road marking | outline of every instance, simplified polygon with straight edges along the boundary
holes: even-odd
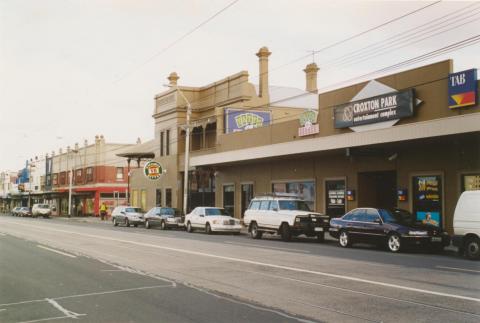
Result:
[[[6,236],[8,234],[2,233],[0,231],[0,236]]]
[[[49,227],[45,227],[41,229],[46,230],[71,234],[98,239],[106,240],[110,241],[128,243],[140,246],[148,247],[199,256],[255,265],[303,273],[352,281],[397,289],[420,293],[451,298],[466,300],[480,303],[480,298],[471,297],[460,295],[434,291],[388,283],[359,278],[337,274],[330,273],[311,270],[302,268],[279,265],[268,263],[239,258],[223,256],[183,249],[168,247],[145,243],[122,239],[108,237],[65,230],[55,229]],[[21,223],[17,224],[18,225],[28,226],[38,230],[40,227]]]
[[[125,270],[117,269],[112,269],[108,270],[100,270],[103,272],[122,272]]]
[[[245,246],[258,248],[265,249],[281,250],[298,252],[303,253],[310,253],[310,251],[305,250],[293,249],[289,248],[275,247],[259,245],[252,244],[246,243],[240,243],[228,241],[225,241],[223,242],[229,244],[234,245]]]
[[[47,298],[45,298],[45,300],[58,310],[63,313],[66,317],[72,318],[76,318],[82,315],[86,315],[85,314],[81,314],[68,310],[63,307],[57,302],[53,299]]]
[[[75,257],[77,256],[70,254],[60,251],[50,248],[40,245],[37,245],[37,247],[54,252],[59,254],[73,258],[77,258]]]
[[[480,273],[480,270],[475,270],[460,268],[453,267],[441,266],[436,266],[436,268],[442,269],[446,269],[462,271],[469,272]]]
[[[52,317],[40,319],[27,321],[17,322],[20,323],[32,323],[37,322],[48,321],[62,319],[69,318],[69,316],[61,316],[57,317]],[[74,318],[77,318],[81,316],[85,316],[87,314],[81,314],[77,317]]]
[[[52,298],[49,300],[59,300],[80,297],[91,296],[111,294],[118,293],[133,291],[144,290],[150,289],[161,288],[172,287],[172,285],[156,285],[152,286],[148,286],[135,288],[116,290],[107,291],[73,295],[63,296]],[[45,302],[49,299],[45,298],[44,299],[40,299],[10,303],[0,304],[1,307],[12,306],[23,304]]]
[[[480,315],[473,313],[459,310],[451,309],[451,308],[434,305],[413,301],[397,298],[380,295],[364,292],[347,288],[338,287],[320,283],[313,282],[277,275],[259,272],[251,271],[243,271],[246,272],[261,275],[269,277],[282,279],[301,283],[309,285],[314,285],[347,292],[378,298],[390,300],[397,302],[425,306],[423,307],[433,308],[450,312],[465,314],[477,317],[480,317]],[[313,304],[309,304],[313,306]]]

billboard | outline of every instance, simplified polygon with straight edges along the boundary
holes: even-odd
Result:
[[[255,111],[247,109],[238,109],[227,108],[225,111],[225,133],[238,132],[246,130],[260,127],[270,125],[271,121],[271,113],[268,111]]]
[[[471,69],[465,71],[449,74],[448,94],[449,98],[449,108],[451,109],[476,105],[478,95],[477,78],[477,69]]]

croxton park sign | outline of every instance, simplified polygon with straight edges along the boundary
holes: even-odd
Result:
[[[351,102],[338,106],[334,108],[334,122],[335,128],[344,128],[398,119],[413,116],[413,110],[415,97],[413,88],[402,91],[389,93],[361,100]]]

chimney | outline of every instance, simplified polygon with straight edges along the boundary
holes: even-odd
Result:
[[[306,91],[313,93],[318,93],[317,82],[317,73],[319,70],[318,66],[314,63],[309,63],[303,71],[306,73]]]
[[[177,81],[179,78],[179,77],[176,72],[172,72],[172,74],[171,72],[167,79],[169,80],[169,85],[172,86],[177,86]]]
[[[84,141],[84,146],[87,147],[88,145],[88,141],[86,138]]]
[[[79,143],[78,142],[74,144],[76,145],[74,147],[76,148],[74,148],[77,152],[79,149]]]
[[[259,57],[259,97],[264,97],[268,99],[269,97],[268,73],[268,58],[271,54],[268,49],[267,47],[262,47],[256,55]]]
[[[138,137],[136,143],[137,144],[141,144],[141,139],[142,138]]]

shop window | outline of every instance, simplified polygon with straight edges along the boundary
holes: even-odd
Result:
[[[165,206],[168,207],[172,207],[172,189],[168,188],[166,189],[165,190]]]
[[[117,167],[116,170],[116,180],[119,180],[120,181],[124,179],[124,168],[122,167]]]
[[[469,174],[465,175],[462,175],[461,186],[462,184],[461,190],[463,191],[480,190],[480,174]]]
[[[245,212],[253,197],[253,184],[242,184],[241,187],[241,217],[243,218]]]
[[[89,182],[93,182],[93,167],[90,167],[86,168],[86,181]]]
[[[156,189],[156,206],[162,206],[162,190],[160,189]]]
[[[417,220],[425,224],[429,224],[437,226],[441,228],[443,227],[442,218],[442,178],[438,175],[434,175],[430,176],[416,176],[412,177],[413,197],[413,213]]]
[[[223,207],[227,213],[228,214],[232,216],[235,216],[234,201],[234,194],[235,190],[234,185],[224,185],[223,188]]]
[[[147,191],[143,189],[141,191],[141,201],[140,208],[145,211],[146,209],[147,195]]]
[[[293,182],[273,183],[272,186],[272,191],[276,193],[287,193],[294,194],[305,201],[311,210],[314,210],[315,204],[315,181],[307,181],[297,182],[291,181]]]

